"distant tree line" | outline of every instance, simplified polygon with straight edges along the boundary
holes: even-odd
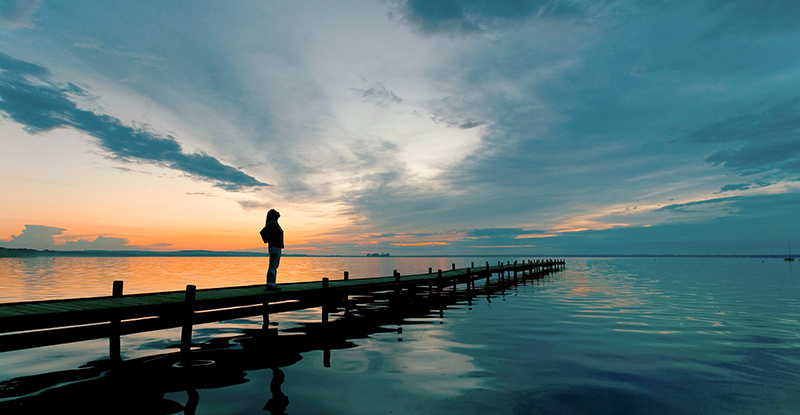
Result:
[[[0,247],[0,257],[32,257],[36,256],[37,251],[32,249],[10,248],[4,248]]]
[[[365,256],[370,257],[388,257],[391,255],[388,253],[369,253]]]

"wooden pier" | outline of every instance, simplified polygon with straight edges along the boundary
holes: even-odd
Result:
[[[466,291],[475,290],[475,280],[486,280],[486,286],[517,278],[519,273],[525,279],[564,268],[564,260],[529,260],[527,261],[480,265],[467,268],[434,271],[430,267],[427,274],[401,275],[396,271],[392,277],[349,279],[346,271],[343,279],[281,284],[281,291],[269,291],[262,285],[197,290],[190,284],[185,291],[124,295],[121,282],[115,280],[111,296],[100,297],[0,304],[0,352],[25,349],[109,337],[110,356],[112,361],[119,359],[120,336],[130,334],[182,326],[181,350],[186,352],[190,350],[192,329],[194,325],[262,314],[267,329],[270,314],[318,307],[322,307],[321,323],[326,323],[330,312],[341,306],[346,307],[349,296],[382,294],[392,298],[402,299],[403,292],[424,293],[432,297],[443,295],[444,290],[454,295],[461,284]]]

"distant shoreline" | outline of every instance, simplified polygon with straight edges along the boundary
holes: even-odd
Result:
[[[147,251],[115,251],[95,250],[73,251],[40,250],[20,248],[6,248],[0,247],[0,258],[7,257],[19,258],[34,257],[268,257],[269,253],[233,251],[188,250],[163,252]],[[790,256],[783,254],[701,254],[697,255],[681,254],[539,254],[527,253],[525,254],[467,254],[445,255],[400,255],[382,256],[382,258],[410,258],[417,257],[421,258],[434,257],[483,257],[487,256],[517,258],[521,257],[542,258],[677,258],[757,258],[780,259],[789,257],[800,258],[800,254]],[[283,257],[376,257],[365,255],[323,255],[291,254],[285,253]]]

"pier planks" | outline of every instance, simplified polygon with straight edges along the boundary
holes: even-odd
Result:
[[[563,266],[564,260],[545,260],[484,267],[456,269],[433,273],[385,277],[328,281],[328,289],[323,289],[323,281],[280,284],[281,291],[269,291],[262,285],[231,287],[196,290],[195,298],[188,310],[184,291],[179,291],[99,297],[0,304],[0,352],[143,332],[186,325],[187,314],[191,320],[190,325],[261,314],[270,314],[321,306],[326,296],[344,296],[422,286],[445,286],[469,282],[468,289],[476,279],[488,279],[492,275],[523,271],[536,273]]]

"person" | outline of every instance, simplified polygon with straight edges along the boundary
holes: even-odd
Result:
[[[260,233],[264,243],[268,243],[269,261],[269,266],[267,272],[267,290],[280,290],[276,283],[277,277],[277,269],[280,263],[281,251],[284,247],[283,241],[284,237],[283,231],[277,221],[281,214],[274,209],[270,209],[266,216],[266,224]]]

